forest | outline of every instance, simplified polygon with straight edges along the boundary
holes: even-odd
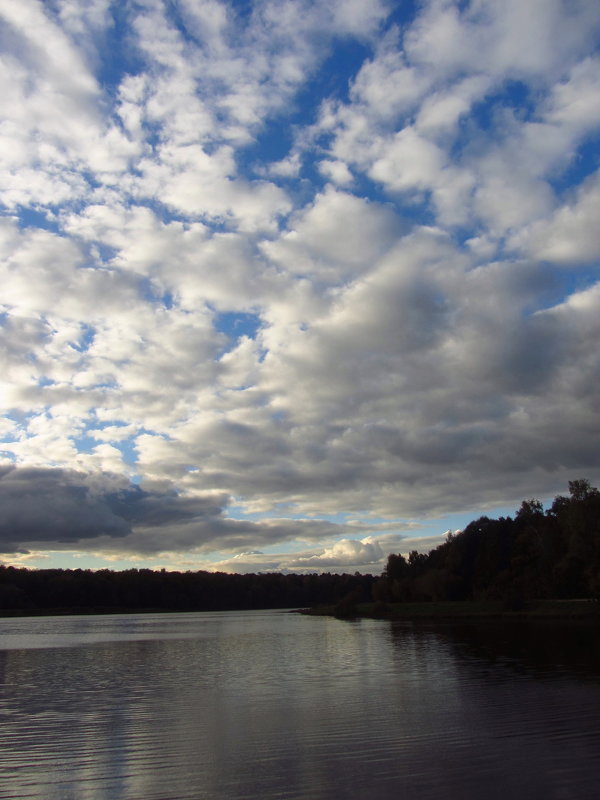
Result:
[[[130,611],[208,611],[302,607],[336,603],[350,594],[362,601],[371,599],[375,579],[372,575],[350,574],[232,574],[206,571],[184,572],[144,569],[130,569],[121,571],[69,569],[31,569],[0,566],[0,613],[23,611],[29,613],[53,611],[59,613],[104,613]]]
[[[0,612],[49,613],[92,613],[145,610],[192,611],[301,607],[374,601],[381,603],[426,601],[495,600],[516,611],[532,599],[600,598],[600,492],[585,479],[569,481],[569,496],[557,496],[547,511],[537,499],[524,500],[514,517],[490,518],[484,515],[425,555],[412,550],[409,555],[391,554],[381,577],[359,574],[285,574],[281,573],[237,574],[136,569],[122,571],[69,569],[31,569],[0,565]]]
[[[383,575],[373,588],[374,599],[383,602],[462,600],[499,600],[508,608],[518,610],[526,601],[544,599],[600,598],[600,492],[585,479],[569,481],[569,496],[557,496],[547,511],[537,499],[524,500],[515,516],[493,519],[483,516],[473,521],[461,532],[448,535],[446,541],[428,554],[411,551],[407,558],[401,555],[390,555]]]

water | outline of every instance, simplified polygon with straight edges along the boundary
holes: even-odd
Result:
[[[596,798],[600,779],[600,681],[597,628],[584,625],[562,629],[556,625],[481,623],[410,625],[371,620],[349,622],[269,611],[216,613],[0,619],[0,798],[51,800],[189,800],[371,798],[469,800],[491,799],[562,800]]]

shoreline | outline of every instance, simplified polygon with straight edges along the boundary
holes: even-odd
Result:
[[[592,599],[578,599],[574,600],[541,600],[525,603],[523,609],[513,610],[503,608],[501,602],[479,601],[443,601],[391,603],[359,603],[351,609],[340,609],[333,605],[321,606],[297,610],[297,612],[309,616],[328,616],[346,620],[366,618],[396,621],[429,620],[486,620],[490,619],[513,620],[545,620],[576,621],[583,620],[600,622],[600,603]]]
[[[486,620],[490,619],[513,620],[584,620],[600,622],[600,601],[593,599],[581,599],[559,600],[531,600],[518,610],[507,609],[500,601],[434,601],[391,603],[373,602],[352,605],[332,604],[301,608],[241,609],[185,609],[150,607],[143,608],[99,606],[95,607],[64,607],[46,608],[0,609],[0,618],[59,616],[102,616],[109,615],[195,613],[223,611],[273,610],[310,616],[326,616],[344,620],[369,619],[379,619],[395,621],[430,620]]]

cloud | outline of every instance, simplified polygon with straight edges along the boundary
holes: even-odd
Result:
[[[369,536],[362,539],[353,539],[343,538],[324,548],[287,552],[277,552],[265,553],[261,551],[241,552],[232,557],[211,564],[209,568],[221,571],[243,573],[280,571],[299,574],[328,572],[339,573],[353,573],[357,571],[364,573],[381,574],[387,563],[387,555],[392,552],[407,555],[412,549],[426,554],[446,540],[444,535],[413,538],[398,534],[389,534],[381,536]]]
[[[251,543],[267,547],[293,540],[314,541],[364,529],[365,523],[339,524],[317,519],[271,518],[257,522],[227,517],[225,513],[228,498],[221,493],[185,495],[171,490],[144,488],[116,473],[102,472],[86,472],[57,468],[51,469],[5,465],[0,468],[0,498],[4,512],[0,533],[0,553],[26,552],[31,548],[71,549],[151,556],[174,550],[199,554],[203,553],[235,551]],[[379,562],[384,557],[381,548],[366,538],[361,546],[349,539],[344,538],[333,544],[323,560],[323,565],[353,563]],[[373,527],[390,527],[376,523]],[[382,539],[391,539],[386,533]]]
[[[109,487],[103,492],[98,492],[97,487],[87,484],[83,476],[76,473],[60,470],[28,469],[20,470],[13,467],[4,467],[0,474],[0,491],[4,511],[0,533],[3,551],[7,552],[28,542],[75,542],[91,536],[105,535],[123,537],[131,530],[125,519],[111,508],[110,499],[115,487]]]
[[[114,3],[10,1],[2,5],[0,167],[0,302],[4,483],[14,526],[3,530],[7,545],[174,557],[178,551],[228,565],[231,554],[279,569],[377,567],[387,546],[382,527],[326,522],[334,514],[383,519],[405,533],[407,521],[556,493],[577,473],[595,477],[598,446],[598,164],[600,62],[596,50],[600,13],[596,4],[541,0],[461,3],[432,0],[399,10],[387,3],[260,0],[244,5],[214,0],[129,4],[116,26]],[[252,319],[246,331],[227,331],[226,320]]]
[[[319,165],[319,170],[336,185],[344,187],[343,186],[351,185],[354,179],[350,171],[345,163],[338,161],[323,160]]]
[[[415,204],[430,201],[441,224],[454,226],[482,222],[500,236],[550,212],[554,202],[551,178],[557,169],[565,169],[581,138],[597,128],[597,68],[593,43],[600,24],[599,12],[582,3],[567,14],[559,0],[543,6],[533,1],[524,4],[483,2],[461,8],[455,3],[427,2],[402,33],[392,28],[382,39],[373,58],[366,60],[353,81],[348,102],[324,102],[314,133],[317,139],[328,136],[330,159],[369,176],[391,192],[406,192]],[[528,93],[525,103],[510,94],[517,89]],[[481,119],[480,110],[487,103],[490,120]]]
[[[382,182],[390,189],[396,191],[426,189],[431,188],[436,177],[444,165],[444,158],[442,154],[434,144],[419,136],[412,128],[407,126],[382,147],[380,154],[373,163],[369,173],[371,177]]]
[[[263,243],[262,249],[269,257],[289,270],[304,275],[334,283],[351,279],[377,261],[381,254],[393,244],[402,226],[401,222],[387,207],[370,203],[345,192],[328,187],[308,208],[303,209],[289,224],[290,230],[276,241]]]
[[[329,567],[333,567],[372,564],[380,565],[384,557],[384,554],[379,543],[368,538],[364,540],[341,539],[318,555],[306,556],[300,556],[291,563],[295,567],[312,569],[316,568],[324,571]]]
[[[571,203],[567,203],[559,208],[548,218],[538,221],[515,237],[513,245],[530,253],[532,257],[560,264],[577,266],[582,263],[597,262],[600,258],[600,235],[595,221],[600,211],[600,177],[595,173],[579,190]]]

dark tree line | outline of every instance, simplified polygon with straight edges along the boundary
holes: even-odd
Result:
[[[447,541],[426,555],[412,551],[406,559],[401,555],[390,555],[383,575],[374,588],[375,599],[383,601],[474,600],[501,600],[509,607],[518,608],[526,600],[557,598],[600,598],[600,492],[586,480],[569,481],[569,496],[557,496],[547,512],[537,499],[524,501],[514,517],[493,519],[483,516],[472,522],[460,533],[447,535]]]
[[[358,574],[239,574],[133,569],[123,571],[68,569],[30,569],[0,566],[0,610],[15,612],[157,610],[190,611],[301,607],[333,604],[341,616],[354,614],[356,604],[373,599],[386,602],[458,600],[498,600],[515,609],[528,600],[551,598],[600,598],[600,492],[586,480],[569,481],[569,496],[557,496],[547,511],[537,499],[524,501],[514,517],[479,517],[458,534],[449,534],[446,541],[428,554],[390,555],[381,578]]]
[[[131,569],[122,571],[69,569],[31,569],[0,566],[0,609],[32,612],[54,610],[68,612],[142,610],[202,611],[240,609],[289,608],[336,603],[351,594],[361,601],[370,600],[375,579],[372,575],[348,574],[230,574],[224,573],[155,571],[148,569]]]

